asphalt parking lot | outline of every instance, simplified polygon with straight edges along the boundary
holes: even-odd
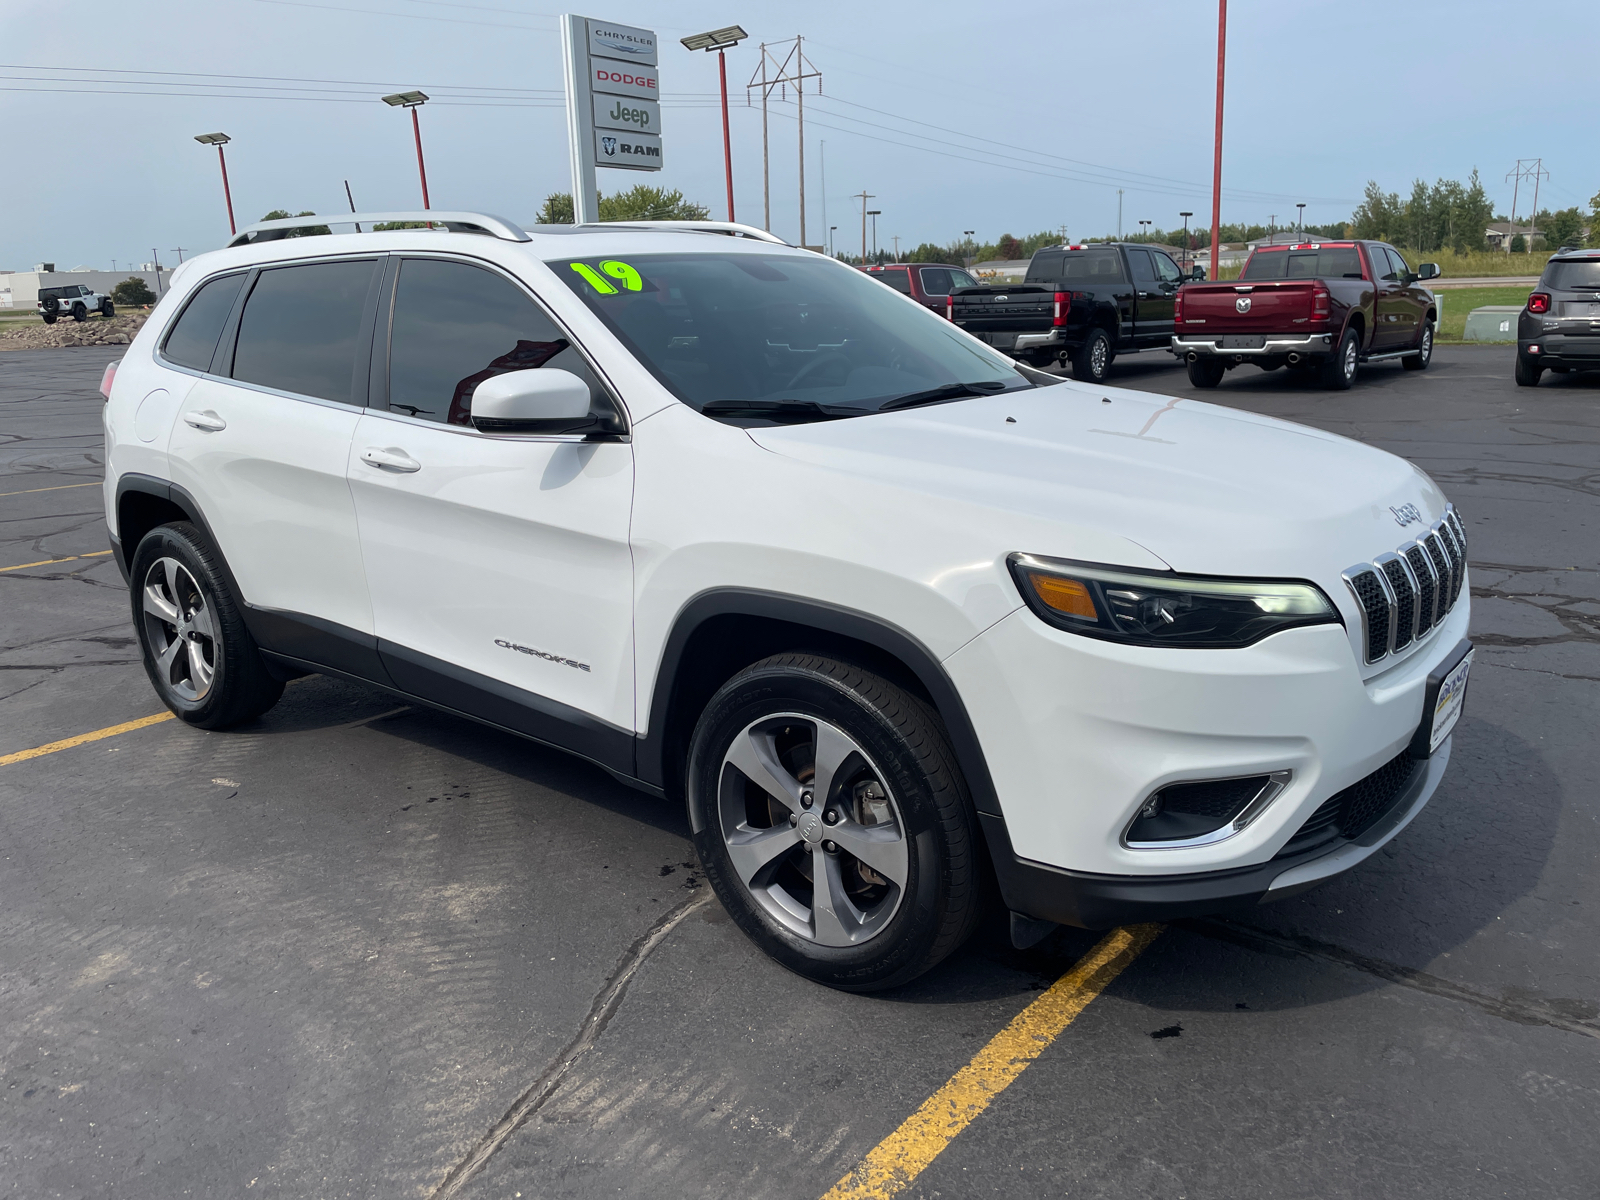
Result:
[[[565,756],[338,681],[303,679],[257,724],[209,734],[166,720],[26,759],[7,756],[163,712],[139,665],[122,580],[105,552],[98,377],[117,348],[0,354],[0,1094],[0,1195],[39,1197],[821,1197],[1100,939],[1065,929],[1029,952],[1012,951],[999,923],[906,990],[843,996],[790,976],[746,942],[701,884],[682,813]],[[1167,926],[901,1194],[908,1197],[1594,1197],[1600,1172],[1600,793],[1600,378],[1548,377],[1536,391],[1513,386],[1509,347],[1441,347],[1429,372],[1370,367],[1346,394],[1246,368],[1202,394],[1164,354],[1118,361],[1112,381],[1307,422],[1403,454],[1430,472],[1462,511],[1470,536],[1477,665],[1448,776],[1432,803],[1396,841],[1347,878],[1248,918]]]

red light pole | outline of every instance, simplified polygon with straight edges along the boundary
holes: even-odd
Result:
[[[412,117],[424,210],[431,209],[429,198],[417,109],[430,98],[420,90],[390,95],[381,98],[388,105],[410,109]]]
[[[1217,51],[1217,78],[1215,120],[1215,135],[1210,259],[1211,263],[1210,279],[1214,281],[1220,277],[1220,193],[1222,166],[1222,148],[1227,0],[1218,0],[1219,12]]]
[[[731,168],[731,140],[729,123],[728,96],[725,61],[725,50],[732,47],[748,36],[742,28],[736,25],[709,32],[682,38],[681,43],[689,50],[714,50],[718,53],[723,131],[728,221],[735,222],[733,184]]]
[[[218,152],[231,235],[237,232],[231,201],[231,191],[230,191],[223,146],[232,139],[227,135],[221,132],[202,135],[196,135],[195,140],[203,144],[214,144]]]

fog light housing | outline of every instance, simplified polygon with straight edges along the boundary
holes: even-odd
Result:
[[[1531,344],[1528,348],[1528,353],[1536,355],[1542,352],[1539,345],[1535,344]]]
[[[1287,785],[1293,773],[1287,770],[1242,777],[1166,784],[1144,802],[1122,840],[1131,849],[1174,849],[1211,844],[1234,835],[1256,819]]]

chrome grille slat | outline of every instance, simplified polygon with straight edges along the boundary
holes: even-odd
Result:
[[[1466,573],[1466,548],[1464,528],[1452,505],[1440,520],[1417,539],[1346,570],[1342,575],[1361,612],[1365,662],[1371,665],[1420,641],[1433,629],[1442,624],[1460,596]]]

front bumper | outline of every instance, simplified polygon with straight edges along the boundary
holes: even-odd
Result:
[[[1228,335],[1218,335],[1209,337],[1174,335],[1171,340],[1171,353],[1183,359],[1191,353],[1201,357],[1250,358],[1278,357],[1296,353],[1307,356],[1331,354],[1334,350],[1332,333],[1302,335],[1264,335],[1262,347],[1235,347],[1222,345]]]

